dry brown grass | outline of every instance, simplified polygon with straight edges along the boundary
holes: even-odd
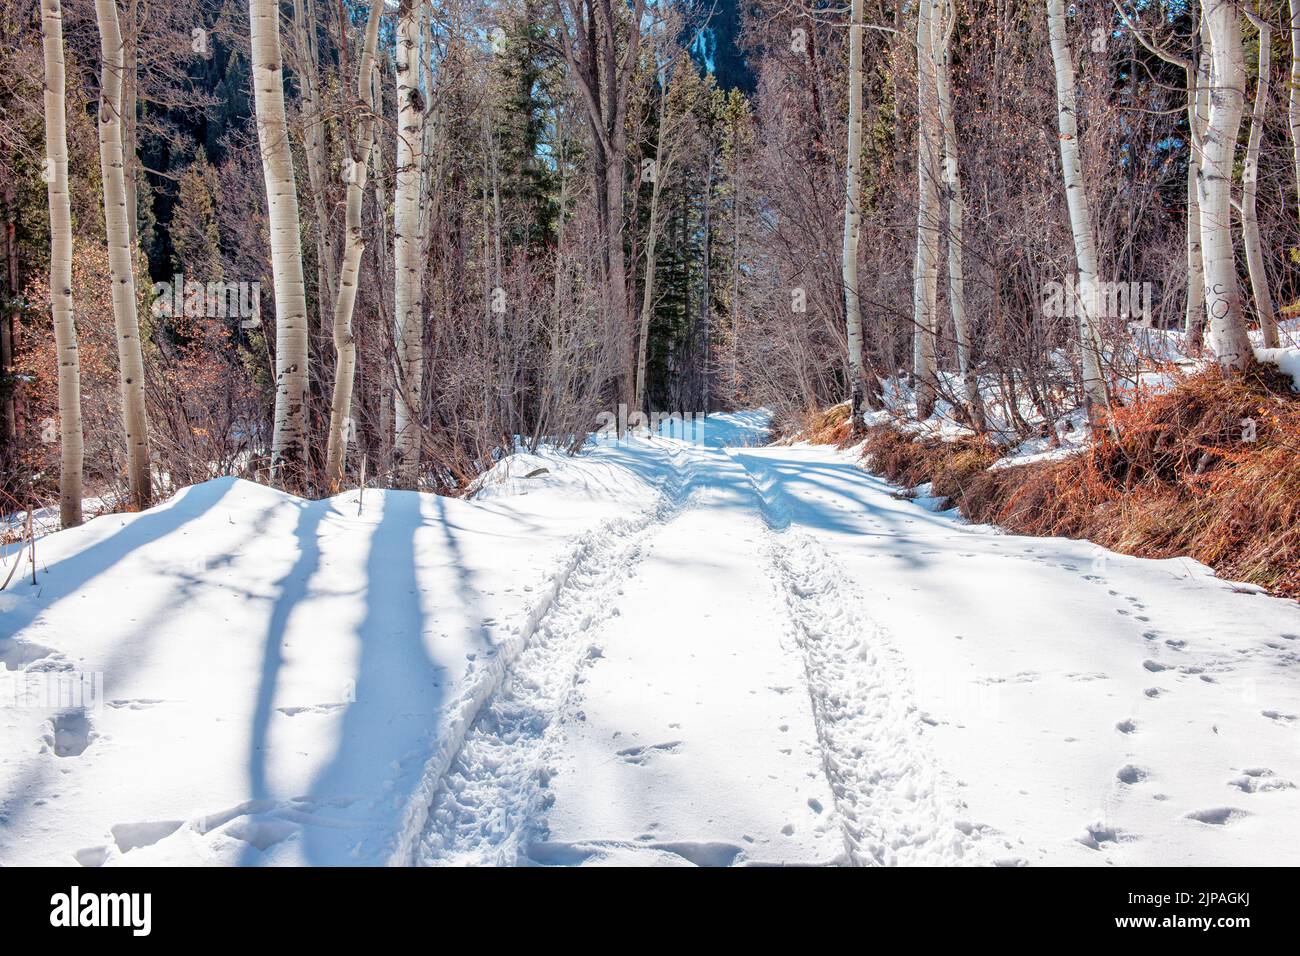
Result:
[[[1153,558],[1187,555],[1212,567],[1225,578],[1250,582],[1288,596],[1300,596],[1300,396],[1291,391],[1289,377],[1266,365],[1244,376],[1226,377],[1214,368],[1183,379],[1171,390],[1115,410],[1116,437],[1105,431],[1087,451],[1062,461],[986,470],[998,453],[977,438],[945,443],[932,439],[913,440],[890,428],[872,429],[865,452],[872,468],[897,483],[909,486],[932,480],[935,494],[947,496],[973,521],[994,523],[1021,534],[1086,538],[1119,552]]]
[[[850,442],[852,435],[852,425],[850,419],[851,409],[849,403],[845,402],[831,407],[821,412],[809,415],[798,437],[812,444],[843,446]]]

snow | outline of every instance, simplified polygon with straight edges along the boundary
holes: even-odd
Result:
[[[1218,579],[1195,561],[1128,559],[1085,542],[1011,536],[899,497],[849,452],[803,445],[760,447],[765,415],[712,416],[691,434],[596,438],[576,457],[548,448],[508,456],[483,477],[469,501],[371,489],[313,503],[232,478],[201,483],[143,514],[106,516],[41,541],[38,585],[18,577],[0,596],[0,863],[81,865],[508,864],[1294,864],[1300,851],[1300,607]],[[42,692],[83,678],[89,700],[42,701]]]

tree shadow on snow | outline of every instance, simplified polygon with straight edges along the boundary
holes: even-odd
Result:
[[[95,578],[104,573],[139,549],[175,532],[188,523],[201,517],[215,506],[235,484],[236,478],[221,478],[192,486],[170,501],[137,516],[117,532],[51,565],[38,576],[38,585],[23,584],[18,577],[10,587],[13,592],[30,600],[5,612],[0,630],[0,641],[14,637],[54,603],[77,592]]]
[[[251,798],[261,800],[270,796],[266,780],[266,750],[274,696],[283,659],[283,644],[288,622],[293,610],[307,595],[310,580],[319,567],[321,554],[318,539],[319,525],[329,509],[330,502],[302,502],[294,534],[298,549],[298,556],[291,568],[276,584],[277,592],[268,624],[257,696],[252,719],[248,769]]]
[[[353,862],[387,862],[370,858],[385,847],[367,846],[358,859],[352,856],[352,846],[362,839],[357,832],[379,835],[369,824],[376,818],[398,820],[424,769],[429,742],[436,727],[444,693],[438,683],[438,670],[428,653],[424,638],[426,622],[416,570],[415,535],[422,524],[421,495],[413,492],[388,491],[381,519],[372,536],[366,566],[366,611],[356,633],[360,646],[354,698],[342,717],[336,754],[311,785],[305,810],[318,808],[334,817],[303,829],[306,860],[314,865],[338,865]]]

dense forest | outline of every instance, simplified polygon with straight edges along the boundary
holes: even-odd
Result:
[[[453,493],[518,443],[580,446],[602,412],[618,417],[766,406],[784,429],[851,397],[856,421],[907,393],[916,419],[940,416],[1007,442],[1047,433],[1076,407],[1099,422],[1171,351],[1239,370],[1254,362],[1248,334],[1273,347],[1298,290],[1296,32],[1280,3],[982,0],[833,4],[576,0],[404,0],[395,4],[110,0],[3,0],[0,98],[5,269],[0,486],[12,511],[62,497],[64,522],[77,522],[83,494],[131,509],[214,474],[236,474],[319,495],[363,481]]]

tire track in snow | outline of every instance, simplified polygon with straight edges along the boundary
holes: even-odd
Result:
[[[559,725],[571,711],[583,667],[600,654],[589,638],[592,627],[615,616],[619,588],[634,572],[654,535],[690,505],[707,450],[670,444],[666,449],[667,465],[658,505],[636,519],[618,519],[586,534],[543,602],[530,614],[525,636],[477,707],[444,760],[431,761],[420,828],[403,849],[402,861],[419,865],[516,864],[524,861],[534,817],[546,796],[549,757]]]
[[[727,452],[746,470],[766,526],[768,559],[774,571],[774,583],[789,612],[789,625],[802,655],[823,766],[833,796],[849,862],[854,865],[948,865],[978,862],[979,827],[964,820],[964,806],[953,794],[953,784],[942,771],[924,740],[920,714],[911,692],[912,678],[888,634],[870,615],[856,586],[813,535],[792,528],[791,506],[775,475],[752,455]]]

